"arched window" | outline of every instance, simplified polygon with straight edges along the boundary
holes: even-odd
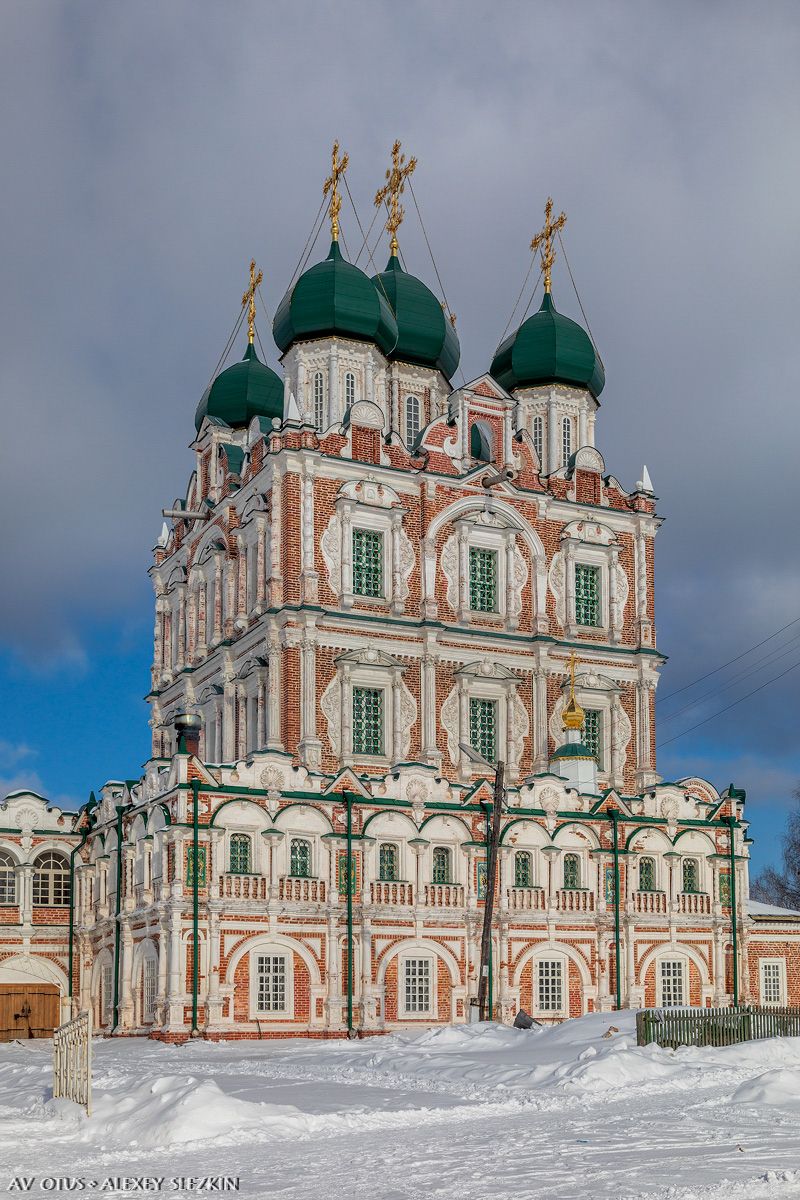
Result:
[[[381,843],[379,850],[379,879],[382,881],[396,881],[399,877],[399,859],[398,848],[395,844],[389,843]]]
[[[347,409],[355,403],[355,375],[351,372],[345,373],[345,403]]]
[[[290,844],[290,876],[297,877],[311,877],[311,843],[305,839],[293,838]]]
[[[572,420],[569,416],[562,419],[562,466],[567,467],[572,454]]]
[[[580,859],[578,855],[574,853],[568,853],[564,855],[563,866],[563,885],[564,889],[575,889],[580,888],[581,884],[580,877]]]
[[[449,848],[440,846],[433,848],[432,879],[433,884],[443,884],[451,882],[451,854]]]
[[[533,442],[539,461],[540,468],[543,469],[543,418],[540,414],[533,418]]]
[[[153,1021],[157,990],[158,963],[156,958],[149,956],[143,960],[142,977],[142,1021],[148,1023]]]
[[[317,430],[322,430],[324,426],[325,415],[324,410],[324,380],[322,371],[316,371],[313,377],[313,390],[314,422]]]
[[[692,858],[685,858],[682,864],[682,873],[683,891],[686,893],[696,893],[699,889],[699,873],[697,860]]]
[[[492,433],[488,425],[482,421],[477,421],[472,424],[470,432],[470,451],[472,458],[480,461],[493,462],[492,443]]]
[[[252,872],[252,843],[249,835],[241,833],[236,833],[231,836],[230,843],[230,873],[247,874]]]
[[[0,905],[14,905],[16,901],[16,884],[15,861],[11,854],[4,852],[0,852]]]
[[[46,852],[39,855],[34,862],[33,885],[33,904],[43,906],[68,906],[70,901],[70,878],[69,865],[66,856],[55,852]]]
[[[639,867],[639,891],[655,891],[655,862],[653,858],[649,857],[645,857],[640,860]]]
[[[533,865],[532,854],[527,851],[519,851],[515,853],[514,868],[514,887],[528,888],[533,887]]]
[[[405,441],[408,448],[411,448],[415,443],[420,431],[420,401],[417,396],[409,395],[405,401]]]

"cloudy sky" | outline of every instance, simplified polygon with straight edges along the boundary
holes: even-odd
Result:
[[[773,856],[800,769],[797,729],[800,623],[695,688],[667,697],[800,617],[797,540],[798,190],[800,8],[794,3],[569,2],[295,3],[4,0],[1,23],[0,384],[4,422],[0,484],[5,570],[0,596],[4,717],[0,743],[0,789],[34,785],[56,800],[77,801],[107,778],[135,775],[149,748],[145,706],[153,618],[147,568],[164,506],[185,492],[194,409],[235,320],[250,256],[264,265],[264,300],[273,311],[297,263],[317,209],[334,136],[350,153],[349,186],[364,223],[395,137],[419,158],[415,190],[459,331],[467,379],[487,368],[520,288],[547,194],[569,214],[564,240],[584,307],[608,374],[597,436],[609,469],[631,487],[647,462],[665,518],[657,558],[659,644],[671,659],[663,675],[660,740],[665,743],[787,669],[785,677],[661,749],[660,768],[668,779],[694,771],[748,788],[757,865]],[[413,210],[401,232],[407,266],[435,285],[433,269]],[[558,307],[580,316],[562,260],[553,277]],[[351,249],[361,242],[346,204],[342,224]]]

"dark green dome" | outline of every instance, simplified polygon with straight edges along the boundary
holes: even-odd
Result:
[[[490,371],[491,375],[507,390],[556,382],[587,388],[596,399],[603,390],[605,379],[603,364],[588,335],[582,327],[556,310],[551,293],[545,293],[540,309],[523,323],[496,351]]]
[[[288,290],[278,308],[273,324],[273,337],[283,353],[297,340],[337,335],[376,343],[383,352],[389,354],[397,342],[397,324],[388,303],[366,274],[343,259],[338,243],[334,241],[327,258],[302,274],[294,286]]]
[[[389,356],[394,359],[423,365],[439,369],[449,381],[454,374],[460,358],[460,345],[454,329],[432,291],[420,280],[404,271],[397,256],[392,254],[384,272],[375,276],[373,282],[381,294],[387,298],[396,318],[398,329],[397,343]]]
[[[198,432],[205,416],[218,419],[233,427],[247,425],[254,416],[283,418],[284,386],[278,374],[260,361],[252,344],[248,344],[243,360],[221,372],[203,394],[195,415],[195,424]]]

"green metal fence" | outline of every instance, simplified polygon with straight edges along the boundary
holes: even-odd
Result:
[[[645,1009],[638,1011],[636,1017],[637,1045],[645,1045],[654,1042],[663,1047],[676,1047],[680,1045],[705,1046],[724,1046],[746,1041],[777,1036],[800,1037],[800,1007],[775,1007],[739,1006],[724,1008],[679,1008]]]

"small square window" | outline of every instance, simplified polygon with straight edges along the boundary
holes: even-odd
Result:
[[[383,755],[383,702],[384,694],[382,689],[368,688],[353,688],[353,723],[352,736],[353,754]]]
[[[497,756],[497,706],[494,700],[472,697],[470,701],[470,745],[490,763],[495,761]]]
[[[383,553],[384,541],[382,532],[366,529],[354,529],[352,533],[353,563],[353,594],[373,598],[379,598],[384,596],[383,573]]]
[[[469,547],[469,589],[471,610],[478,612],[497,612],[497,555],[495,551],[479,547]]]
[[[581,564],[575,564],[575,599],[576,621],[579,626],[597,627],[601,624],[600,615],[600,567]]]

